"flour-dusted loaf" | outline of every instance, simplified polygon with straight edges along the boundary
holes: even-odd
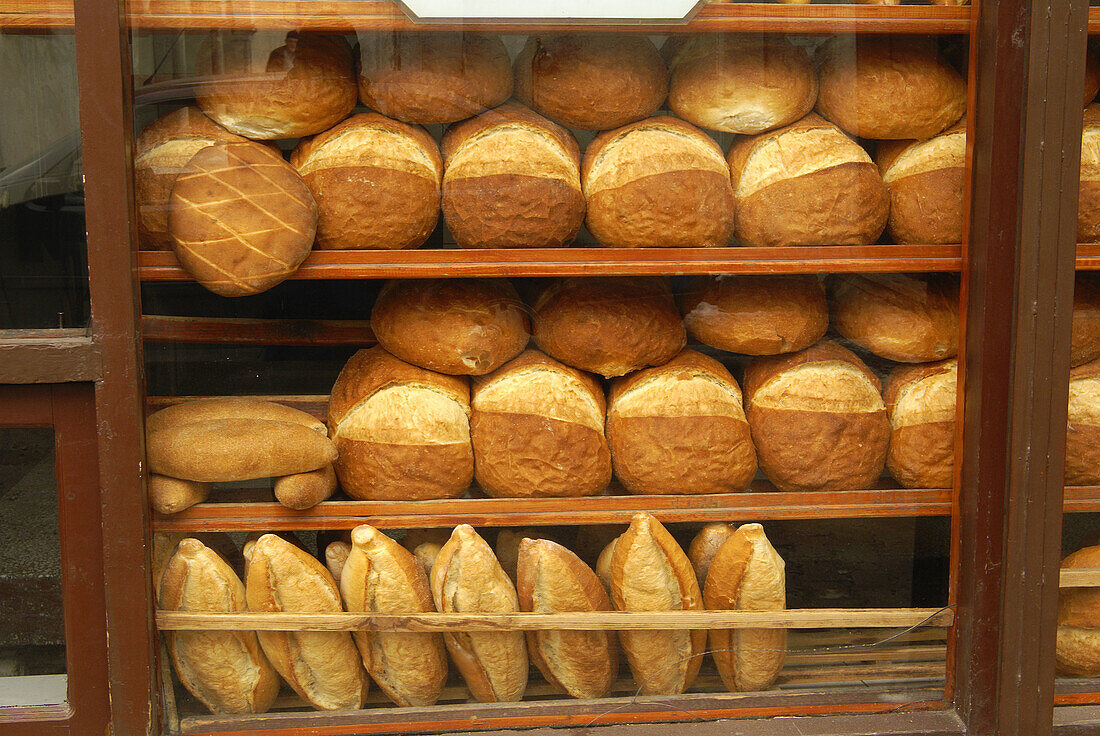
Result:
[[[1066,485],[1100,485],[1100,359],[1073,368],[1070,372],[1065,463],[1064,477]]]
[[[1077,242],[1090,243],[1100,242],[1100,103],[1092,103],[1084,109],[1081,151]]]
[[[1100,677],[1100,588],[1086,587],[1082,588],[1061,588],[1059,592],[1056,643],[1056,665],[1059,672],[1066,675],[1081,677]],[[1061,562],[1060,570],[1100,567],[1100,547],[1091,545],[1069,555]]]
[[[520,546],[524,539],[537,540],[544,539],[554,541],[554,536],[537,527],[530,528],[503,529],[498,532],[493,546],[495,555],[502,568],[513,581],[517,581],[517,575]]]
[[[922,141],[892,141],[880,143],[876,157],[884,181],[890,193],[890,212],[886,230],[896,243],[917,244],[961,243],[963,235],[964,205],[963,194],[966,152],[966,125],[964,120],[942,133]]]
[[[956,406],[958,388],[956,359],[933,363],[898,367],[891,372],[883,395],[890,421],[891,435],[886,465],[892,476],[906,488],[951,488],[953,476]]]

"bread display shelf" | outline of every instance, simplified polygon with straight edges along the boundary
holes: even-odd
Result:
[[[194,343],[222,343],[238,345],[328,346],[335,345],[351,345],[366,347],[376,342],[368,320],[253,319],[188,317],[160,315],[143,315],[141,324],[143,341],[150,342]]]
[[[1076,254],[1076,270],[1100,270],[1100,244],[1090,243],[1081,243],[1077,245]],[[1095,22],[1099,25],[1095,32],[1100,33],[1100,20],[1093,21],[1093,18],[1099,18],[1095,13],[1099,8],[1092,11],[1094,13],[1090,18],[1090,30],[1092,30],[1092,24]]]
[[[1100,512],[1100,487],[1094,486],[1067,486],[1064,491],[1064,513]]]
[[[1074,587],[1100,587],[1100,568],[1073,568],[1061,570],[1059,576],[1059,587],[1063,588]]]

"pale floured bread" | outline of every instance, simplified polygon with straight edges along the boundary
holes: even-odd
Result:
[[[527,309],[511,284],[505,279],[447,279],[396,279],[388,281],[381,289],[371,312],[371,328],[380,345],[399,358],[424,368],[452,375],[482,375],[496,369],[522,352],[529,340],[530,326]]]
[[[582,181],[587,204],[586,225],[599,244],[609,247],[707,247],[727,245],[734,230],[734,195],[730,185],[729,168],[717,143],[702,131],[687,122],[671,117],[654,117],[598,135],[586,149],[582,165]]]
[[[439,216],[443,165],[438,147],[430,135],[421,128],[371,113],[355,115],[314,137],[303,139],[291,154],[291,161],[312,193],[319,210],[316,238],[317,249],[414,249],[425,242],[436,226]]]
[[[845,338],[883,358],[900,362],[915,363],[939,360],[955,356],[959,348],[959,282],[955,276],[938,274],[845,274],[832,277],[829,283],[832,325]]]
[[[465,119],[501,104],[511,96],[513,80],[507,51],[500,38],[474,33],[360,32],[359,96],[363,104],[387,116],[409,123],[427,124],[448,123]]]
[[[1070,373],[1065,464],[1065,485],[1100,485],[1100,359],[1073,368]]]
[[[1100,588],[1088,587],[1084,588],[1060,588],[1057,619],[1056,652],[1056,665],[1059,672],[1066,675],[1082,677],[1100,677]],[[1100,547],[1094,546],[1081,549],[1067,556],[1061,563],[1060,570],[1100,567]]]
[[[785,38],[753,34],[718,34],[708,33],[685,37],[671,36],[662,50],[671,70],[669,107],[678,116],[704,128],[739,134],[757,134],[795,122],[812,110],[817,97],[817,77],[806,51]]]
[[[510,102],[449,128],[442,141],[446,169],[443,180],[442,208],[448,228],[458,245],[467,248],[534,248],[567,246],[576,236],[584,219],[585,201],[581,190],[579,146],[569,131],[516,102]]]
[[[683,551],[664,527],[649,513],[634,514],[630,527],[616,541],[609,569],[611,599],[616,610],[631,612],[703,609],[702,595],[691,564]],[[641,695],[671,695],[681,693],[691,686],[702,662],[706,641],[706,630],[664,630],[620,631],[620,640]]]
[[[693,538],[689,546],[688,555],[696,574],[700,588],[704,588],[710,565],[719,549],[734,533],[736,529],[733,525],[722,522],[712,522],[705,525]]]
[[[614,557],[615,550],[619,537],[615,537],[603,548],[598,557],[595,569],[598,578],[604,586],[606,590],[610,591],[611,583],[611,564]]]
[[[210,494],[211,488],[210,483],[191,481],[150,473],[147,483],[147,492],[151,506],[157,513],[169,515],[177,513],[206,500]]]
[[[181,683],[212,712],[218,714],[254,714],[268,711],[277,696],[280,685],[279,676],[261,649],[255,631],[164,631],[165,643]],[[238,576],[222,557],[195,538],[181,540],[167,564],[160,582],[158,601],[160,610],[198,613],[233,613],[247,611],[245,588]]]
[[[811,113],[801,120],[786,127],[737,141],[729,151],[728,160],[736,201],[737,237],[744,245],[763,246],[811,245],[860,245],[874,243],[882,233],[888,217],[889,196],[878,170],[865,150],[836,126]]]
[[[324,547],[325,565],[329,570],[338,586],[341,585],[342,573],[348,557],[351,551],[351,543],[341,540],[337,540],[330,543]]]
[[[813,275],[769,276],[743,275],[725,275],[716,277],[706,276],[694,278],[681,292],[679,303],[686,329],[691,336],[703,344],[726,351],[752,355],[777,354],[797,351],[810,346],[823,337],[828,328],[829,318],[825,290],[819,278]]]
[[[1082,243],[1093,243],[1100,242],[1100,103],[1092,103],[1086,107],[1084,112],[1081,151],[1077,239]]]
[[[312,249],[318,215],[316,203],[297,171],[267,146],[252,142],[218,143],[200,149],[178,173],[171,192],[168,227],[176,254],[184,268],[202,285],[220,296],[242,296],[263,292],[292,275]]]
[[[530,35],[515,62],[515,94],[518,99],[543,115],[567,127],[594,130],[607,130],[654,115],[664,101],[668,90],[668,71],[651,39],[642,35],[612,34]]]
[[[819,92],[816,109],[821,115],[855,136],[876,139],[922,140],[940,133],[959,120],[966,110],[966,83],[962,76],[939,55],[935,37],[842,35],[828,39],[819,49],[815,60],[819,71]]]
[[[964,207],[963,194],[966,151],[966,125],[964,120],[942,133],[924,141],[889,141],[879,145],[876,158],[885,183],[890,193],[890,212],[886,229],[895,242],[924,244],[961,243],[963,235]]]
[[[413,549],[413,553],[417,560],[421,565],[426,575],[429,575],[442,548],[442,544],[431,542],[424,542],[419,544]]]
[[[294,423],[300,424],[324,436],[328,434],[324,422],[308,413],[279,403],[248,397],[211,397],[178,402],[146,416],[145,427],[147,435],[173,427],[220,419],[248,419]]]
[[[419,561],[399,544],[369,525],[361,525],[352,531],[352,547],[342,570],[340,588],[347,611],[383,614],[411,614],[435,611],[427,577]],[[440,633],[355,631],[353,635],[367,669],[374,681],[394,703],[401,707],[434,705],[447,679],[447,657]]]
[[[604,611],[611,610],[611,605],[605,590],[594,572],[575,554],[551,540],[524,538],[519,546],[517,587],[520,610],[541,613]],[[618,651],[616,634],[610,631],[545,630],[526,632],[529,655],[548,682],[573,697],[585,699],[606,697],[618,673]]]
[[[913,488],[951,488],[953,479],[957,390],[957,360],[951,359],[935,363],[896,367],[890,376],[883,396],[890,421],[891,434],[886,466],[893,477],[903,486]]]
[[[741,526],[719,549],[711,563],[703,592],[707,610],[780,611],[786,608],[785,564],[768,540],[761,525],[753,523]],[[713,658],[726,689],[732,692],[761,691],[772,687],[782,668],[786,650],[786,629],[756,628],[714,630],[710,630],[710,646]]]
[[[342,38],[326,35],[288,34],[282,44],[263,57],[256,47],[264,42],[277,43],[272,34],[255,34],[215,37],[201,48],[195,69],[202,78],[196,88],[196,102],[207,115],[234,133],[253,139],[293,138],[318,133],[329,128],[351,113],[356,101],[356,87],[350,50]]]
[[[686,345],[686,333],[667,281],[659,277],[573,277],[551,282],[538,296],[533,305],[533,338],[536,345],[547,354],[573,367],[608,377],[620,376],[637,369],[667,363]]]
[[[190,534],[179,532],[155,532],[152,536],[152,579],[154,595],[158,594],[165,569],[175,552],[179,542],[188,537],[195,538],[217,554],[232,567],[239,565],[243,559],[236,545],[227,533],[213,532]]]
[[[330,395],[328,422],[340,457],[334,465],[342,488],[353,498],[365,500],[408,500],[461,497],[466,491],[473,476],[473,454],[470,442],[468,382],[463,378],[444,375],[406,363],[377,346],[356,352],[340,372]]]
[[[1100,357],[1100,283],[1095,274],[1088,272],[1077,272],[1075,283],[1072,322],[1070,361],[1071,366],[1081,365]]]
[[[323,710],[357,709],[363,706],[369,683],[361,658],[350,633],[345,631],[260,631],[257,635],[265,653],[277,671],[297,693],[313,707]],[[290,542],[274,534],[263,534],[251,547],[246,578],[246,596],[249,610],[256,612],[315,613],[343,612],[339,590],[330,572],[322,563]]]
[[[495,497],[561,496],[591,495],[606,489],[611,477],[611,460],[604,429],[606,405],[602,388],[594,377],[558,362],[536,350],[528,350],[487,376],[475,380],[472,402],[471,432],[476,462],[475,473],[478,484],[488,494]]]
[[[276,498],[282,505],[292,509],[302,510],[310,508],[327,499],[334,493],[337,487],[337,478],[332,464],[327,464],[315,470],[276,478],[274,482],[274,493]]]
[[[520,611],[515,587],[499,564],[488,544],[468,525],[460,525],[454,529],[451,537],[441,550],[430,574],[431,591],[437,610],[442,613],[511,613]],[[518,631],[482,632],[455,632],[444,633],[444,642],[473,696],[481,702],[507,702],[520,700],[526,687],[528,672],[528,657],[524,634]]]
[[[754,358],[745,370],[744,389],[748,420],[761,469],[777,488],[784,491],[842,490],[868,488],[878,479],[884,467],[890,435],[890,428],[877,377],[850,351],[829,340],[825,340],[803,351],[783,356],[766,356]]]
[[[692,350],[685,350],[663,366],[638,371],[612,382],[608,403],[606,429],[616,477],[629,492],[643,494],[690,494],[735,492],[745,490],[756,474],[756,455],[743,409],[741,391],[730,372],[717,360]]]

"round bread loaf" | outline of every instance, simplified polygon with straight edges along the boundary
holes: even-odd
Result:
[[[423,244],[435,228],[439,215],[443,168],[440,153],[434,141],[424,130],[374,114],[359,114],[312,138],[302,140],[291,155],[291,161],[305,181],[318,205],[317,245],[318,249],[398,249],[415,248]]]
[[[938,134],[959,120],[966,110],[966,83],[962,76],[939,55],[934,38],[903,36],[868,36],[844,35],[831,38],[819,48],[816,60],[819,72],[819,91],[816,109],[824,117],[850,133],[861,138],[922,140]]]
[[[606,430],[616,477],[629,492],[641,494],[693,494],[738,492],[747,488],[756,472],[756,455],[744,413],[740,389],[727,369],[715,359],[691,350],[685,350],[665,365],[635,372],[612,383],[608,404]]]
[[[409,123],[429,124],[448,123],[465,119],[501,104],[511,96],[513,83],[508,52],[499,38],[477,34],[387,32],[360,34],[359,96],[363,104],[387,116]]]
[[[728,160],[736,200],[737,236],[743,245],[764,246],[811,245],[860,245],[874,243],[885,228],[889,207],[889,195],[877,168],[866,151],[837,127],[813,113],[792,125],[753,137],[739,140],[729,151]]]
[[[1070,359],[1071,366],[1081,365],[1100,357],[1100,282],[1092,272],[1076,272],[1072,320],[1072,329]]]
[[[443,375],[406,363],[377,346],[356,352],[340,372],[331,392],[327,421],[340,456],[334,465],[343,490],[353,498],[363,500],[413,500],[461,497],[467,490],[473,475],[473,455],[470,442],[468,382],[463,378]]]
[[[949,275],[925,274],[846,274],[832,277],[829,282],[832,320],[833,327],[844,337],[863,348],[885,359],[907,363],[919,363],[945,359],[957,355],[959,346],[959,285],[956,277]]]
[[[1084,105],[1087,106],[1095,99],[1100,89],[1100,59],[1091,47],[1086,50],[1085,73],[1084,98]]]
[[[1065,464],[1065,484],[1077,486],[1086,485],[1100,485],[1100,359],[1073,368],[1070,373]]]
[[[655,113],[664,101],[668,91],[668,71],[658,51],[648,37],[641,35],[623,35],[581,34],[555,35],[530,35],[515,62],[515,94],[518,99],[538,112],[567,127],[594,130],[605,130],[643,119]]]
[[[265,291],[293,274],[312,249],[318,215],[316,203],[298,173],[275,152],[260,143],[216,143],[198,151],[178,174],[171,193],[168,227],[176,254],[184,268],[202,285],[220,296],[245,296]]]
[[[1093,243],[1100,242],[1100,103],[1093,103],[1086,107],[1084,113],[1081,153],[1078,220],[1077,238],[1080,243]]]
[[[950,359],[936,363],[897,367],[891,372],[884,394],[891,430],[890,443],[886,463],[889,472],[903,486],[909,488],[950,488],[953,480],[954,448],[957,389],[957,360]]]
[[[727,245],[734,228],[734,195],[730,184],[729,169],[718,143],[690,124],[673,117],[655,117],[601,134],[587,147],[582,164],[582,180],[588,209],[586,223],[593,236],[601,245],[611,247],[702,247]]]
[[[475,476],[482,489],[492,497],[551,497],[592,495],[606,489],[611,477],[611,458],[604,433],[605,397],[597,380],[592,376],[560,363],[536,350],[528,350],[487,376],[475,380],[472,401],[471,433],[476,461]]]
[[[693,279],[680,295],[679,302],[688,333],[701,343],[725,351],[753,355],[766,355],[793,352],[810,346],[823,337],[828,328],[829,320],[825,289],[819,278],[813,275],[767,276],[724,275],[715,277],[706,276]]]
[[[686,344],[686,334],[667,282],[662,278],[615,277],[605,278],[578,277],[560,279],[547,286],[534,302],[533,337],[537,346],[551,356],[571,366],[608,377],[619,376],[646,366],[661,365],[675,357]]]
[[[256,68],[255,44],[263,42],[265,34],[225,37],[216,47],[208,43],[201,49],[196,66],[197,73],[209,77],[197,84],[196,101],[206,114],[232,132],[249,138],[267,140],[316,134],[332,126],[350,114],[356,103],[356,90],[351,54],[343,39],[324,35],[288,34],[283,44],[271,52],[263,68]]]
[[[569,244],[576,236],[584,219],[585,203],[580,181],[580,148],[568,131],[513,101],[451,127],[443,138],[443,150],[446,166],[443,182],[443,210],[448,228],[460,247],[477,248],[561,247]]]
[[[879,477],[884,467],[890,435],[890,427],[877,378],[852,352],[829,340],[825,340],[803,351],[787,355],[755,357],[746,368],[744,384],[748,421],[761,469],[777,489],[785,491],[850,490],[870,487]]]
[[[669,107],[678,116],[704,128],[740,134],[757,134],[795,122],[812,110],[817,97],[817,77],[805,50],[784,38],[752,34],[702,34],[688,37],[672,36],[662,50],[671,70]]]
[[[146,127],[136,139],[134,164],[134,185],[137,214],[137,229],[141,247],[156,250],[171,250],[172,242],[168,230],[168,207],[172,186],[178,173],[197,151],[219,141],[241,141],[245,139],[226,130],[212,121],[194,106],[187,106],[166,114]]]
[[[1089,677],[1100,677],[1100,588],[1086,587],[1082,588],[1061,588],[1059,592],[1056,644],[1056,665],[1059,672],[1068,676]],[[1067,556],[1060,565],[1061,570],[1100,567],[1100,545],[1081,549]]]
[[[371,313],[371,328],[381,346],[401,359],[430,370],[456,375],[481,375],[491,372],[516,356],[526,347],[529,339],[530,323],[525,306],[510,283],[504,279],[395,279],[386,283],[380,292]]]
[[[892,141],[879,144],[876,159],[890,195],[890,207],[887,229],[894,242],[928,244],[961,243],[963,238],[964,204],[963,196],[966,149],[966,126],[964,120],[943,133],[921,142]]]

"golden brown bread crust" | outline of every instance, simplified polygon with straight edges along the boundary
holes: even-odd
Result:
[[[611,611],[611,605],[606,592],[594,572],[575,554],[561,545],[546,539],[523,538],[519,545],[517,568],[517,591],[521,611],[544,613],[599,611]],[[616,634],[610,631],[547,631],[526,631],[529,655],[548,682],[572,697],[585,699],[606,697],[618,673],[618,651]]]
[[[453,34],[445,33],[382,32],[360,34],[359,96],[363,104],[388,116],[409,123],[427,124],[448,123],[468,118],[502,103],[511,96],[513,80],[507,51],[499,37],[470,33]]]
[[[1081,153],[1077,242],[1090,243],[1100,242],[1100,104],[1093,103],[1084,108]]]
[[[343,569],[346,564],[348,556],[351,550],[351,543],[343,540],[336,540],[324,546],[324,562],[339,587],[341,583]],[[318,542],[318,550],[322,548],[319,540]]]
[[[825,335],[829,321],[825,290],[819,278],[813,275],[773,276],[724,275],[715,277],[703,276],[694,278],[680,294],[679,304],[688,333],[701,343],[726,351],[752,355],[767,355],[798,351],[815,343]]]
[[[894,241],[900,243],[958,243],[962,241],[963,221],[963,189],[965,166],[966,133],[965,118],[945,132],[925,141],[888,141],[880,144],[876,153],[876,160],[890,193],[891,206],[887,229]]]
[[[1074,676],[1094,677],[1100,675],[1100,633],[1095,630],[1100,627],[1100,588],[1062,588],[1059,593],[1056,657],[1057,669],[1063,674]],[[1100,567],[1100,547],[1093,546],[1081,549],[1069,555],[1062,561],[1060,569],[1091,568]]]
[[[180,479],[151,473],[148,479],[147,490],[151,506],[157,513],[169,515],[177,513],[206,500],[211,492],[210,484]]]
[[[1073,308],[1070,359],[1071,366],[1078,366],[1100,357],[1100,284],[1094,274],[1086,272],[1078,272],[1076,275]]]
[[[722,522],[713,522],[706,524],[693,538],[688,549],[688,557],[691,562],[701,589],[704,589],[708,572],[715,555],[722,546],[734,533],[736,529],[733,525]]]
[[[514,529],[503,529],[499,531],[493,545],[495,555],[499,563],[511,580],[516,581],[520,546],[524,539],[543,539],[555,541],[554,537],[548,534],[537,527]]]
[[[650,365],[662,365],[672,359],[686,345],[686,333],[667,281],[659,277],[611,277],[605,278],[578,277],[560,279],[549,284],[535,300],[533,308],[533,340],[540,349],[566,364],[607,377],[619,376]]]
[[[1066,485],[1100,485],[1100,358],[1073,368],[1070,372],[1064,480]]]
[[[302,510],[310,508],[327,499],[335,492],[337,485],[337,478],[332,464],[327,464],[315,470],[276,478],[274,482],[274,493],[277,500],[283,505],[292,509]]]
[[[184,401],[161,409],[146,417],[145,428],[147,435],[167,428],[217,419],[249,419],[286,422],[301,424],[327,437],[328,432],[323,422],[308,413],[282,404],[246,397],[212,397]]]
[[[948,488],[952,486],[953,476],[957,382],[957,360],[950,359],[936,363],[896,367],[890,374],[884,393],[884,400],[891,423],[891,435],[886,465],[892,476],[906,488]]]
[[[646,36],[618,34],[578,34],[562,35],[530,35],[515,62],[515,94],[518,99],[538,112],[567,127],[594,130],[607,130],[648,117],[659,109],[668,92],[668,71],[655,46]]]
[[[851,351],[831,339],[825,339],[806,349],[795,353],[754,358],[746,367],[743,384],[743,395],[746,406],[752,405],[753,397],[762,385],[784,371],[788,371],[807,364],[826,362],[846,362],[855,368],[876,391],[881,391],[881,383],[875,374]]]

